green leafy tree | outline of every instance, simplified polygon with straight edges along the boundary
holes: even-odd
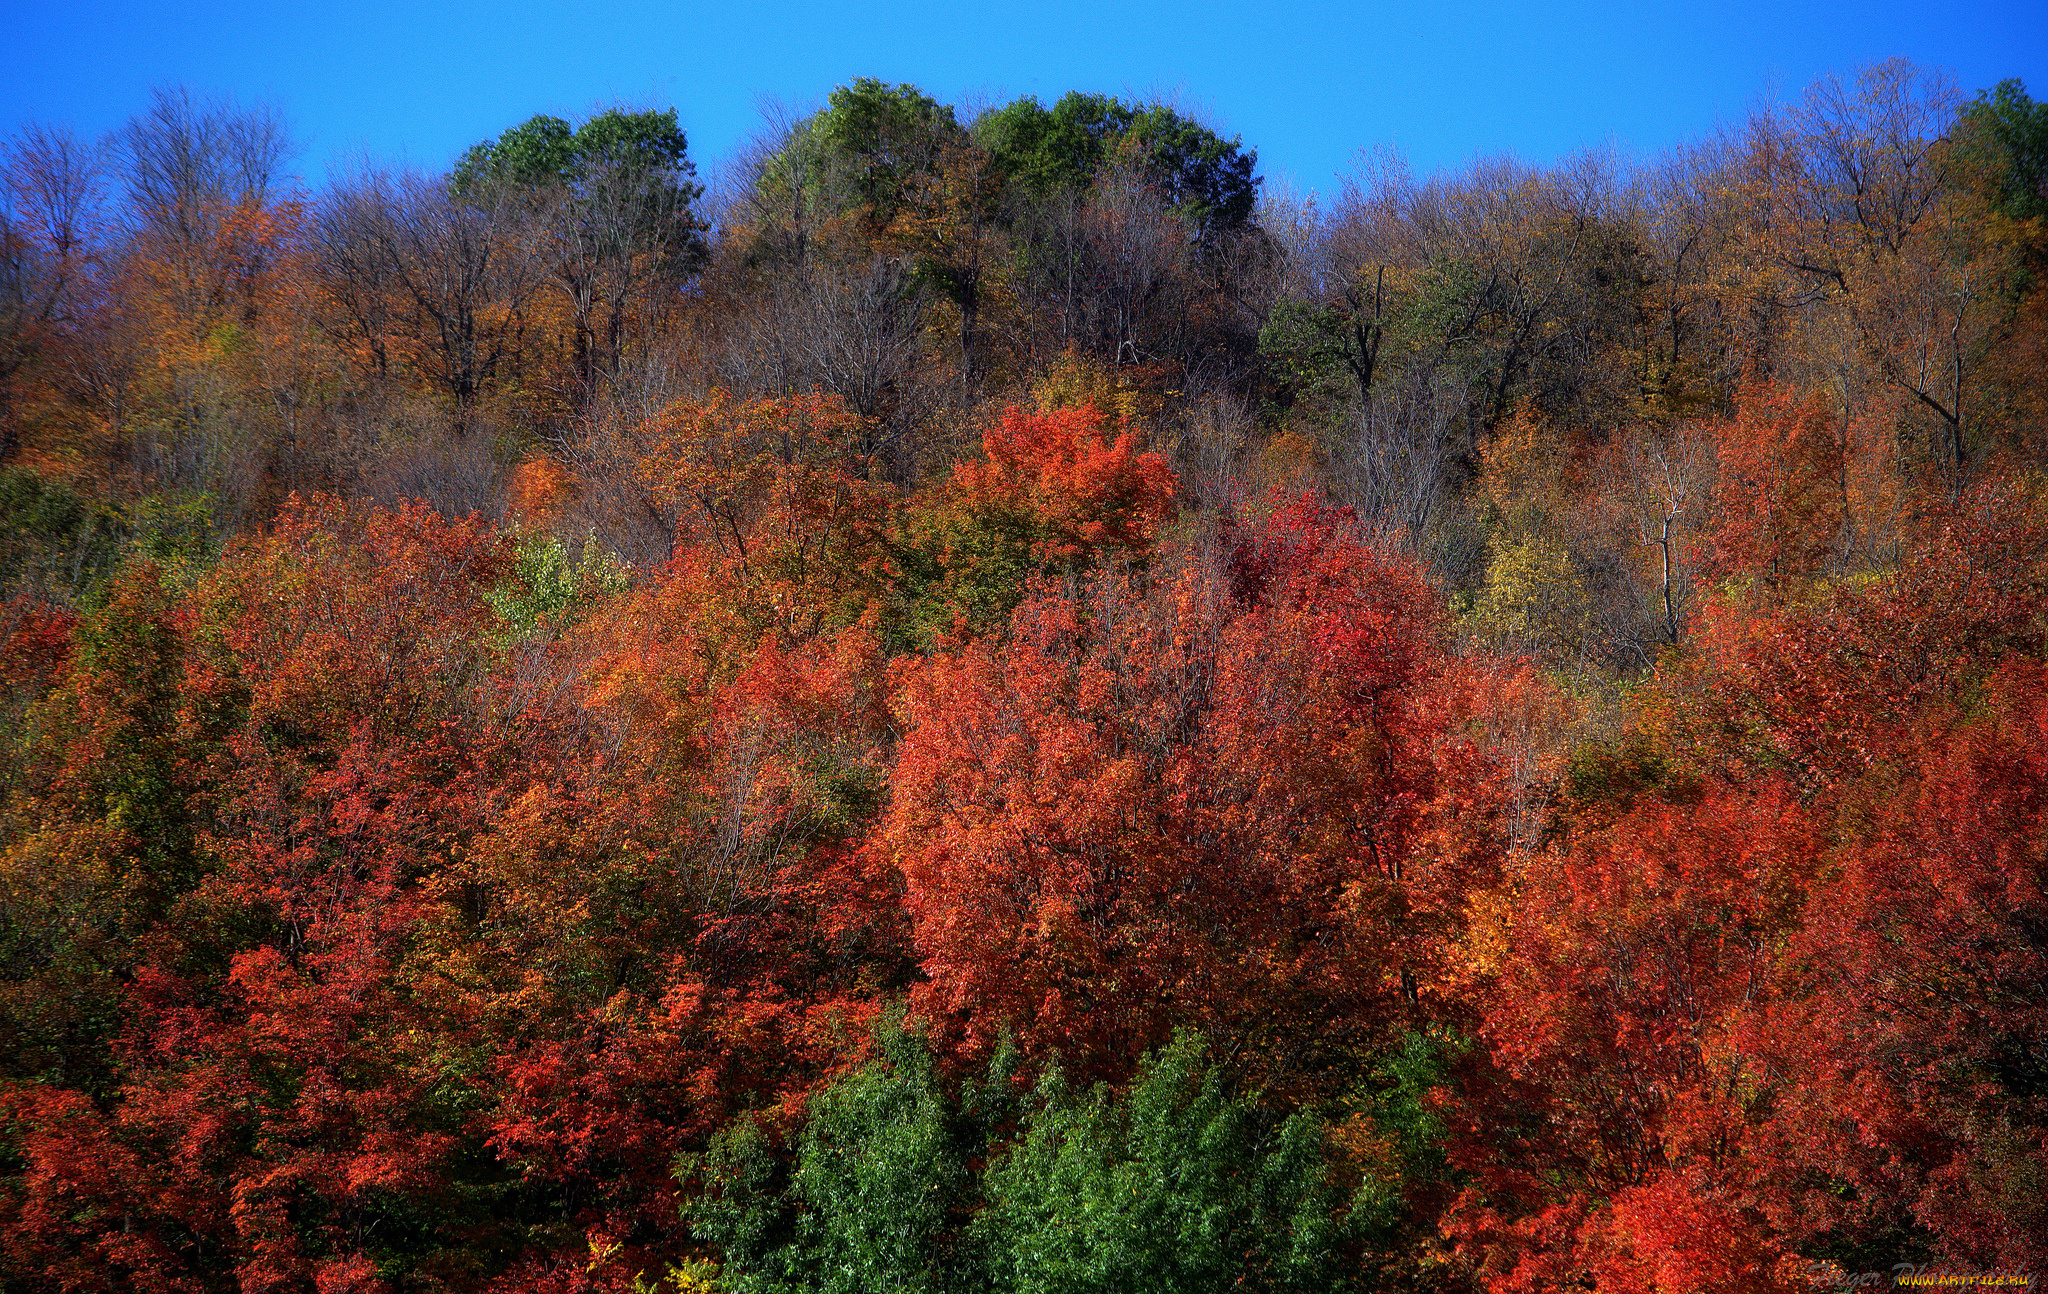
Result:
[[[867,240],[888,240],[893,228],[907,216],[914,222],[939,194],[946,158],[969,141],[952,110],[911,84],[888,85],[872,78],[859,78],[832,91],[825,108],[793,125],[776,151],[762,161],[749,198],[761,217],[756,235],[767,239],[755,254],[766,255],[779,233],[787,244],[771,254],[798,262],[813,250],[814,235],[835,220],[853,217]]]
[[[1036,1294],[1094,1291],[1328,1290],[1352,1287],[1358,1238],[1390,1217],[1395,1195],[1377,1180],[1347,1195],[1323,1123],[1305,1113],[1278,1119],[1254,1094],[1233,1093],[1198,1035],[1184,1032],[1150,1059],[1129,1091],[1077,1090],[1055,1072],[1019,1100],[1011,1051],[1000,1049],[984,1079],[950,1091],[922,1038],[891,1023],[877,1035],[884,1057],[814,1099],[788,1161],[779,1159],[769,1134],[751,1118],[735,1124],[680,1168],[702,1188],[689,1209],[699,1236],[725,1254],[722,1284],[739,1293],[989,1290]]]
[[[687,156],[687,140],[673,109],[632,113],[614,109],[593,117],[575,129],[558,117],[540,115],[466,151],[449,176],[452,190],[464,195],[498,183],[537,189],[558,186],[577,187],[599,181],[606,170],[620,170],[652,182],[664,182],[672,195],[686,203],[702,195],[702,187],[694,183],[694,167]]]
[[[967,1209],[979,1195],[972,1165],[986,1155],[994,1131],[1014,1103],[1007,1098],[1009,1056],[999,1056],[986,1083],[950,1096],[923,1039],[901,1027],[900,1017],[877,1031],[883,1058],[828,1089],[811,1104],[790,1165],[778,1164],[766,1132],[753,1119],[743,1119],[715,1138],[707,1155],[686,1162],[708,1189],[691,1207],[699,1237],[720,1246],[727,1260],[723,1283],[738,1294],[780,1294],[802,1290],[838,1294],[979,1288],[967,1255],[960,1249]]]
[[[577,394],[586,401],[600,380],[616,372],[635,324],[661,312],[661,288],[673,288],[701,269],[707,256],[706,227],[693,208],[702,195],[674,109],[631,113],[615,109],[593,117],[574,130],[560,118],[541,115],[465,152],[450,175],[450,189],[459,197],[477,201],[510,195],[534,217],[540,253],[569,308],[572,358]]]
[[[1084,1291],[1332,1290],[1345,1286],[1346,1201],[1325,1172],[1322,1129],[1306,1114],[1275,1122],[1253,1096],[1229,1094],[1198,1035],[1183,1033],[1150,1060],[1136,1085],[1120,1101],[1105,1088],[1076,1093],[1055,1074],[1038,1085],[1020,1142],[985,1178],[988,1205],[974,1225],[991,1287],[1026,1294],[1080,1294]]]
[[[1982,165],[2000,210],[2015,220],[2048,220],[2048,104],[2034,101],[2017,78],[2000,82],[1989,94],[1982,94],[1963,111],[1959,138],[1966,156]]]
[[[0,589],[10,593],[31,588],[64,598],[74,597],[110,573],[118,563],[126,528],[115,509],[92,501],[67,486],[20,467],[0,471]]]
[[[850,194],[874,229],[886,228],[908,202],[911,189],[937,169],[942,146],[956,140],[961,133],[951,106],[940,104],[911,84],[888,86],[872,78],[861,78],[832,92],[827,107],[816,119],[814,128],[849,185]]]
[[[976,134],[1003,172],[1030,193],[1041,195],[1089,187],[1103,163],[1121,157],[1137,165],[1173,207],[1205,234],[1240,229],[1251,221],[1260,181],[1255,174],[1257,152],[1244,150],[1236,137],[1226,140],[1161,103],[1135,106],[1107,96],[1069,92],[1048,109],[1029,96],[984,115],[975,125]]]

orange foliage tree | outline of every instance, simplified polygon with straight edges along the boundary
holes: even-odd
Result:
[[[893,569],[907,607],[908,633],[915,642],[962,630],[985,633],[1004,621],[1034,576],[1077,576],[1107,561],[1144,558],[1169,513],[1177,480],[1161,454],[1139,450],[1135,431],[1126,419],[1113,424],[1091,405],[1035,413],[1011,407],[982,434],[983,459],[956,463],[950,481],[910,507],[893,554]]]

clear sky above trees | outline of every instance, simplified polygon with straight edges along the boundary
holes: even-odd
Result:
[[[197,94],[275,103],[302,145],[300,166],[310,182],[362,155],[439,170],[470,146],[542,111],[578,120],[603,107],[674,108],[707,178],[759,127],[763,102],[814,109],[831,87],[861,76],[914,84],[963,109],[1034,93],[1048,104],[1070,88],[1172,101],[1258,149],[1263,173],[1326,192],[1362,148],[1394,146],[1422,173],[1506,150],[1538,163],[1594,146],[1648,154],[1743,116],[1758,101],[1795,94],[1816,76],[1897,55],[1950,70],[1968,94],[2017,76],[2037,95],[2048,90],[2048,26],[2033,0],[1962,0],[1949,4],[1613,2],[1573,6],[1485,3],[1452,6],[1310,0],[1255,6],[1208,4],[1113,11],[1063,0],[1018,9],[894,0],[860,4],[657,4],[634,0],[590,11],[539,3],[285,6],[218,0],[177,7],[131,1],[85,6],[0,0],[0,127],[34,118],[97,135],[145,108],[151,85],[188,84]]]

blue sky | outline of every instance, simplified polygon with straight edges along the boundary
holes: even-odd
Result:
[[[879,0],[776,5],[616,3],[581,13],[566,5],[241,3],[131,5],[0,0],[0,131],[32,118],[99,135],[144,108],[151,86],[185,84],[201,95],[268,101],[282,109],[301,147],[300,169],[311,183],[355,157],[439,169],[468,145],[543,111],[576,119],[607,106],[676,107],[701,171],[715,168],[760,128],[763,101],[805,110],[856,75],[914,82],[951,103],[1000,102],[1027,92],[1049,101],[1070,88],[1172,100],[1258,149],[1263,173],[1326,192],[1364,148],[1396,147],[1422,174],[1500,152],[1542,163],[1592,147],[1645,156],[1742,118],[1758,103],[1794,96],[1813,78],[1895,55],[1948,69],[1968,92],[2017,75],[2037,98],[2048,98],[2048,5],[2041,0],[1956,0],[1934,4],[1671,3],[1566,5],[1322,3],[978,6]]]

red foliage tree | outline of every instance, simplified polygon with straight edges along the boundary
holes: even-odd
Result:
[[[1926,716],[1843,846],[1839,874],[1817,891],[1811,918],[1790,948],[1787,986],[1760,1049],[1791,1078],[1778,1119],[1788,1159],[1851,1189],[1816,1193],[1805,1202],[1815,1226],[1845,1231],[1907,1215],[1930,1237],[1939,1257],[1979,1269],[2038,1270],[2048,1258],[2048,1208],[2036,1186],[2048,1171],[2048,723],[2048,675],[2037,660],[2010,657],[1983,683],[1981,693],[1955,712]]]
[[[1818,573],[1836,553],[1849,506],[1842,420],[1817,395],[1799,399],[1785,387],[1754,384],[1742,391],[1735,417],[1712,426],[1718,469],[1706,572],[1711,580],[1759,580],[1773,601]]]
[[[1877,577],[1811,585],[1796,603],[1762,608],[1716,601],[1698,653],[1669,663],[1645,694],[1653,768],[1631,801],[1571,805],[1561,838],[1523,871],[1499,982],[1476,985],[1488,1061],[1465,1085],[1453,1153],[1476,1177],[1446,1225],[1494,1289],[1534,1289],[1578,1281],[1605,1290],[1765,1288],[1804,1280],[1800,1256],[1852,1256],[1873,1241],[1977,1267],[2039,1262],[2030,1180],[2040,1171],[2048,1121],[2040,1090],[2043,877],[2040,838],[2042,533],[2025,506],[1995,485],[1931,526],[1904,567]]]
[[[1645,700],[1648,726],[1689,766],[1740,779],[1761,771],[1787,771],[1809,792],[1850,794],[1858,781],[1907,747],[1918,716],[1981,682],[1991,668],[2011,654],[2039,655],[2048,634],[2037,613],[2048,592],[2048,533],[2035,502],[1994,481],[1958,510],[1935,512],[1895,570],[1819,585],[1798,605],[1759,609],[1735,599],[1710,599],[1699,652],[1663,671]]]
[[[51,1167],[28,1182],[26,1241],[54,1252],[103,1255],[106,1281],[204,1282],[223,1265],[246,1287],[372,1288],[377,1246],[395,1218],[444,1199],[447,1159],[461,1130],[448,1022],[425,1012],[404,960],[423,902],[419,879],[438,869],[492,809],[485,768],[502,773],[516,756],[483,700],[496,619],[484,594],[510,572],[508,550],[478,522],[446,524],[418,507],[362,514],[322,500],[287,513],[273,533],[247,542],[194,595],[198,612],[177,616],[170,654],[144,673],[161,696],[142,729],[157,743],[181,743],[201,874],[156,930],[125,1007],[118,1096],[105,1114],[52,1094],[17,1100],[27,1155]],[[63,1139],[110,1139],[164,1170],[176,1187],[138,1201],[116,1174],[119,1156],[88,1164],[61,1152]],[[149,1252],[153,1267],[122,1267],[99,1237],[131,1226],[177,1239]],[[53,1207],[65,1195],[91,1207]],[[130,634],[102,648],[135,646]]]
[[[1075,1063],[1114,1071],[1181,1022],[1195,1020],[1241,1042],[1265,1043],[1314,1018],[1292,1045],[1339,1050],[1437,988],[1466,893],[1494,865],[1487,802],[1429,689],[1442,645],[1427,588],[1411,570],[1347,537],[1344,515],[1301,502],[1225,539],[1223,562],[1189,559],[1151,585],[1104,576],[1073,597],[1042,593],[1018,608],[1004,642],[985,639],[907,670],[901,710],[906,728],[890,808],[875,845],[900,866],[926,974],[914,1001],[973,1054],[1010,1029],[1031,1051],[1060,1051]]]
[[[1783,1233],[1766,1213],[1769,1166],[1755,1163],[1757,1108],[1778,1092],[1781,1079],[1748,1048],[1760,1005],[1772,995],[1782,942],[1798,929],[1805,897],[1821,865],[1820,835],[1781,784],[1753,793],[1712,785],[1678,803],[1644,801],[1610,825],[1536,857],[1519,877],[1517,908],[1500,977],[1479,990],[1488,1063],[1465,1087],[1467,1103],[1453,1115],[1452,1158],[1475,1178],[1449,1215],[1446,1228],[1494,1291],[1535,1290],[1589,1282],[1606,1292],[1794,1289]]]

